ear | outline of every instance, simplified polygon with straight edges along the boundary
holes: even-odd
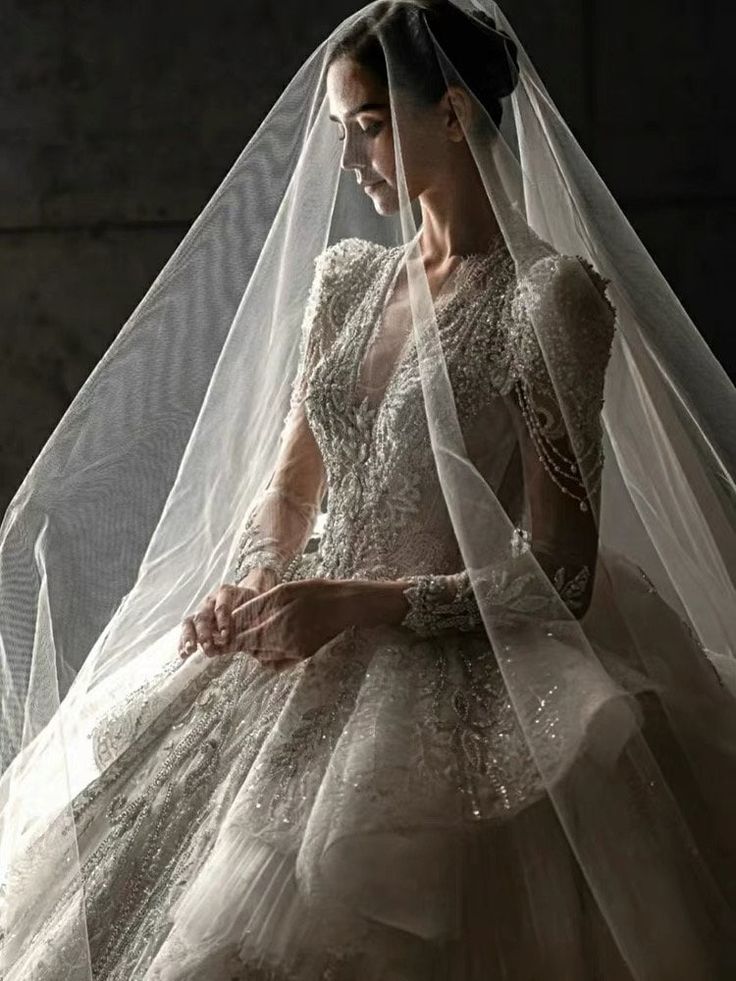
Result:
[[[467,91],[462,86],[450,85],[440,100],[440,104],[446,135],[451,142],[463,142],[471,122],[472,108],[471,100]]]

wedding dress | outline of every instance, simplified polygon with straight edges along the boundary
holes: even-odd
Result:
[[[196,979],[349,977],[454,978],[482,976],[579,978],[628,976],[601,922],[594,948],[583,921],[596,913],[549,805],[503,684],[463,571],[451,599],[441,597],[417,627],[352,629],[288,672],[272,676],[252,658],[223,655],[192,680],[174,654],[165,670],[136,691],[94,731],[94,755],[103,774],[73,802],[84,882],[94,978]],[[378,411],[356,383],[361,356],[403,252],[357,239],[341,241],[320,256],[308,317],[309,340],[285,426],[307,425],[319,445],[331,494],[324,530],[315,552],[295,550],[289,577],[398,578],[461,565],[446,512],[428,523],[422,495],[436,501],[434,467],[413,355],[397,361]],[[507,254],[469,256],[437,303],[440,326],[451,344],[450,371],[462,372],[464,424],[495,428],[486,479],[500,485],[517,439],[502,396],[517,377],[533,378],[534,366],[523,361],[523,289],[515,280]],[[62,981],[68,927],[63,900],[44,915],[30,950],[7,980]],[[595,420],[615,318],[591,326],[588,368],[598,379],[581,410]],[[620,650],[598,650],[608,669],[634,693],[653,687]],[[657,599],[640,570],[623,565],[622,573],[647,618],[657,614]],[[693,681],[717,700],[720,683],[704,652]],[[247,555],[263,549],[263,524],[255,511],[246,534]],[[55,872],[38,842],[29,858],[40,883]],[[570,258],[544,250],[543,275],[558,276]],[[574,606],[581,570],[557,580]],[[478,891],[467,922],[458,899]],[[480,883],[473,878],[475,861],[485,862]],[[493,922],[472,923],[485,912]],[[590,269],[602,293],[606,283]]]
[[[493,78],[514,130],[502,140],[493,105],[488,133],[477,120],[464,131],[501,232],[492,247],[463,254],[436,290],[425,273],[405,167],[415,167],[413,102],[404,102],[406,53],[387,30],[384,45],[396,156],[396,217],[378,219],[340,169],[323,86],[331,45],[309,61],[76,402],[9,511],[0,536],[3,748],[14,759],[0,780],[0,971],[5,981],[482,981],[493,979],[708,981],[733,976],[736,963],[736,806],[727,790],[736,769],[736,703],[732,669],[733,521],[727,428],[716,423],[733,396],[636,238],[590,175],[518,43],[519,79]],[[214,585],[268,567],[284,583],[310,580],[407,581],[404,621],[349,626],[309,657],[276,674],[245,651],[183,660],[175,650],[183,617]],[[441,35],[450,3],[398,4],[454,81],[452,34]],[[376,3],[346,22],[348,32],[387,13]],[[254,188],[263,173],[278,187],[267,204]],[[285,149],[281,185],[273,142]]]

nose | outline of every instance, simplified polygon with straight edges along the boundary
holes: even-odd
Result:
[[[364,167],[366,162],[361,140],[360,141],[348,131],[343,142],[343,149],[341,157],[341,167],[345,170],[356,170],[356,177]]]

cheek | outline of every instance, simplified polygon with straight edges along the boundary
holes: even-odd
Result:
[[[435,131],[422,126],[408,125],[401,131],[401,152],[403,168],[408,189],[412,198],[422,191],[431,181],[437,162],[437,135]]]
[[[396,163],[395,158],[393,139],[391,137],[388,137],[377,140],[374,146],[373,161],[373,168],[383,179],[395,186]]]

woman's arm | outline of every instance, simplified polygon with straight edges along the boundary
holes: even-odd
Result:
[[[512,531],[511,558],[503,561],[482,584],[485,604],[512,609],[527,609],[530,601],[538,611],[543,610],[552,596],[542,583],[541,595],[538,573],[529,571],[528,559],[521,558],[529,549],[545,575],[573,616],[582,618],[590,601],[597,550],[597,531],[594,515],[597,511],[598,491],[589,494],[583,484],[549,470],[525,422],[517,391],[506,398],[506,406],[512,418],[521,456],[525,494],[529,507],[530,533],[526,534],[517,528]],[[431,636],[449,630],[474,631],[482,626],[481,613],[468,570],[449,575],[421,575],[385,585],[383,612],[378,594],[373,596],[365,614],[373,610],[387,622],[405,625],[422,636]],[[560,459],[572,452],[568,438],[560,437],[554,443]]]
[[[305,403],[315,365],[330,350],[340,326],[331,313],[330,300],[341,287],[342,270],[355,249],[349,241],[339,243],[322,252],[315,260],[315,269],[302,320],[298,369],[292,384],[289,407],[280,439],[280,447],[274,471],[267,486],[248,515],[240,540],[234,578],[239,584],[253,586],[258,590],[269,588],[287,576],[291,562],[300,556],[314,526],[325,490],[325,469],[319,448],[307,419]]]
[[[291,563],[300,557],[314,527],[326,487],[326,475],[322,456],[307,419],[303,399],[293,400],[282,432],[280,449],[270,482],[249,514],[239,545],[239,552],[234,575],[234,581],[240,585],[268,588],[288,576]]]
[[[184,619],[180,641],[180,655],[186,657],[200,645],[206,654],[223,653],[233,648],[232,611],[250,596],[267,592],[288,576],[290,564],[300,557],[314,527],[326,486],[326,475],[322,456],[307,419],[304,403],[304,387],[298,380],[294,387],[290,406],[282,430],[276,462],[268,486],[258,497],[248,516],[239,544],[239,554],[230,582],[222,584],[216,592],[208,596],[197,613]]]
[[[340,271],[346,255],[350,253],[350,243],[339,243],[318,255],[301,325],[298,366],[291,390],[289,408],[282,428],[276,462],[268,484],[253,503],[240,536],[237,559],[229,582],[222,584],[215,594],[208,596],[197,614],[184,618],[180,646],[181,655],[188,656],[200,643],[206,653],[227,650],[232,641],[231,613],[248,595],[266,593],[288,576],[291,563],[299,558],[314,527],[324,493],[326,481],[324,462],[307,418],[305,404],[314,367],[330,346],[340,325],[331,314],[328,301],[340,282]]]

